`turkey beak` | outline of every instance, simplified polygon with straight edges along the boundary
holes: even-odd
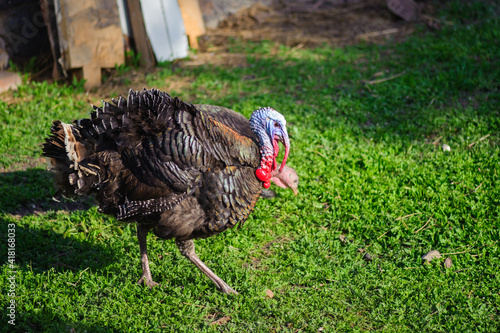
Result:
[[[285,152],[283,160],[280,167],[279,171],[282,172],[285,166],[288,156],[290,147],[290,143],[288,135],[286,128],[283,128],[283,134],[280,141],[281,141],[285,148]]]

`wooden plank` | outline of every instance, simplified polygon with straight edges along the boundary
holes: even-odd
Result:
[[[58,80],[61,78],[58,60],[60,56],[60,52],[59,43],[57,36],[57,25],[55,17],[54,2],[53,0],[40,0],[40,5],[43,18],[45,24],[47,28],[47,31],[51,47],[51,51],[53,59],[52,78]]]
[[[197,49],[199,48],[198,37],[202,35],[206,32],[202,14],[198,0],[177,0],[181,11],[185,29],[189,40],[189,44],[191,48]]]
[[[2,70],[0,70],[0,93],[10,90],[17,90],[18,86],[22,84],[22,80],[19,74],[6,71]]]
[[[87,63],[82,66],[82,70],[83,78],[86,79],[86,87],[96,87],[100,85],[101,83],[101,67],[98,65],[91,63]]]
[[[59,25],[59,38],[64,70],[81,68],[83,72],[83,78],[87,80],[85,87],[90,88],[100,85],[101,75],[101,68],[111,68],[124,63],[124,48],[122,31],[120,25],[116,0],[59,0],[58,5],[61,18]]]
[[[140,0],[126,0],[127,10],[126,10],[131,29],[130,33],[133,45],[135,49],[140,55],[141,65],[148,67],[154,66],[156,62],[152,47],[146,31],[141,4]]]

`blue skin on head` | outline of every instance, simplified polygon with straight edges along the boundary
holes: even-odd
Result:
[[[259,138],[261,157],[261,167],[256,170],[256,175],[258,179],[264,182],[264,187],[269,187],[270,185],[269,181],[271,177],[270,173],[276,169],[277,165],[276,160],[279,150],[278,142],[281,142],[285,148],[285,155],[280,170],[281,172],[285,165],[288,156],[290,145],[288,134],[286,128],[286,120],[280,113],[269,107],[266,107],[255,110],[250,119],[251,128],[254,133]]]

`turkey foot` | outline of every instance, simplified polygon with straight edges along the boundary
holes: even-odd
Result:
[[[147,286],[151,289],[155,286],[160,284],[154,281],[153,281],[151,277],[148,277],[143,275],[137,282],[137,284],[142,285],[143,283],[144,282],[146,286]]]
[[[147,235],[151,227],[139,224],[137,224],[137,236],[139,243],[141,258],[141,264],[143,273],[141,278],[137,282],[140,286],[144,282],[146,286],[148,286],[150,289],[159,284],[157,282],[153,281],[150,270],[147,252]]]
[[[191,240],[180,241],[176,240],[176,243],[181,253],[197,267],[216,285],[219,290],[227,294],[239,294],[233,289],[225,282],[220,278],[209,268],[199,259],[195,252],[195,247],[194,242],[191,238]]]

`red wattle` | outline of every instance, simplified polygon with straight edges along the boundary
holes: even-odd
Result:
[[[260,181],[265,182],[269,182],[269,180],[271,177],[270,173],[263,169],[259,168],[255,171],[256,176]]]
[[[267,189],[268,188],[269,188],[271,184],[270,185],[270,181],[266,181],[263,183],[263,187]]]

